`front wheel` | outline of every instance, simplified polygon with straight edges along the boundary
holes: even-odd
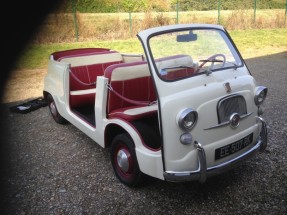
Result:
[[[134,187],[139,186],[143,181],[144,174],[140,171],[136,156],[134,143],[133,142],[130,137],[126,134],[120,134],[115,137],[112,142],[111,149],[111,155],[110,153],[112,165],[115,173],[115,174],[119,180],[123,183],[128,186]]]

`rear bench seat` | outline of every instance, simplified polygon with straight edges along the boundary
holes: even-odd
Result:
[[[148,103],[152,103],[156,101],[156,95],[154,85],[150,75],[149,68],[146,62],[134,62],[132,63],[126,63],[115,65],[108,67],[105,71],[104,76],[109,79],[109,85],[114,90],[110,90],[108,94],[107,107],[107,118],[120,118],[124,119],[128,121],[133,121],[142,117],[154,114],[156,114],[157,110],[157,105],[134,104],[140,101],[143,101]],[[120,97],[132,100],[134,102],[130,102]],[[120,96],[116,95],[117,92]],[[115,91],[116,93],[112,92]]]
[[[118,64],[122,62],[123,61],[116,61],[112,62],[98,64],[95,64],[83,66],[71,67],[70,70],[71,74],[70,75],[70,107],[72,108],[82,106],[84,106],[88,104],[94,104],[95,101],[96,85],[97,76],[101,76],[104,74],[104,70],[109,66],[114,64]]]
[[[85,48],[83,49],[79,49],[69,50],[58,53],[54,55],[54,59],[58,61],[69,63],[71,65],[70,70],[70,107],[74,108],[90,104],[94,104],[95,101],[96,85],[97,76],[101,76],[104,74],[104,70],[110,65],[122,63],[123,61],[122,55],[118,52],[107,49],[97,48]]]

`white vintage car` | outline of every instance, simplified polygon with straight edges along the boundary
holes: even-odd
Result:
[[[115,174],[122,183],[129,186],[135,186],[140,185],[146,175],[168,181],[176,182],[197,180],[204,183],[208,177],[228,170],[260,151],[264,151],[267,145],[267,126],[261,116],[263,111],[261,106],[267,96],[267,88],[263,86],[258,86],[233,42],[225,29],[220,25],[197,24],[181,24],[153,28],[142,31],[137,35],[144,49],[144,54],[126,54],[113,50],[101,48],[85,48],[68,50],[52,53],[49,60],[48,71],[44,80],[44,97],[48,102],[51,115],[57,123],[70,122],[102,147],[110,147],[111,161]]]

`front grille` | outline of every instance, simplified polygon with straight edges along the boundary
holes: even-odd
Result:
[[[218,118],[219,124],[229,121],[230,116],[234,113],[236,113],[240,115],[240,116],[243,115],[247,114],[246,102],[243,96],[239,95],[232,96],[226,97],[220,100],[218,103],[217,112],[218,110]]]

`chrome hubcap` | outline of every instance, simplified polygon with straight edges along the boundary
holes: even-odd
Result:
[[[126,173],[127,172],[128,172],[130,164],[129,166],[129,156],[127,151],[123,149],[120,149],[117,154],[117,163],[121,170]]]
[[[234,113],[230,116],[230,120],[229,120],[231,128],[235,128],[238,127],[240,119],[240,118],[239,114],[235,113]]]
[[[56,107],[54,102],[51,102],[50,105],[50,109],[52,114],[54,115],[58,114],[57,113]]]

